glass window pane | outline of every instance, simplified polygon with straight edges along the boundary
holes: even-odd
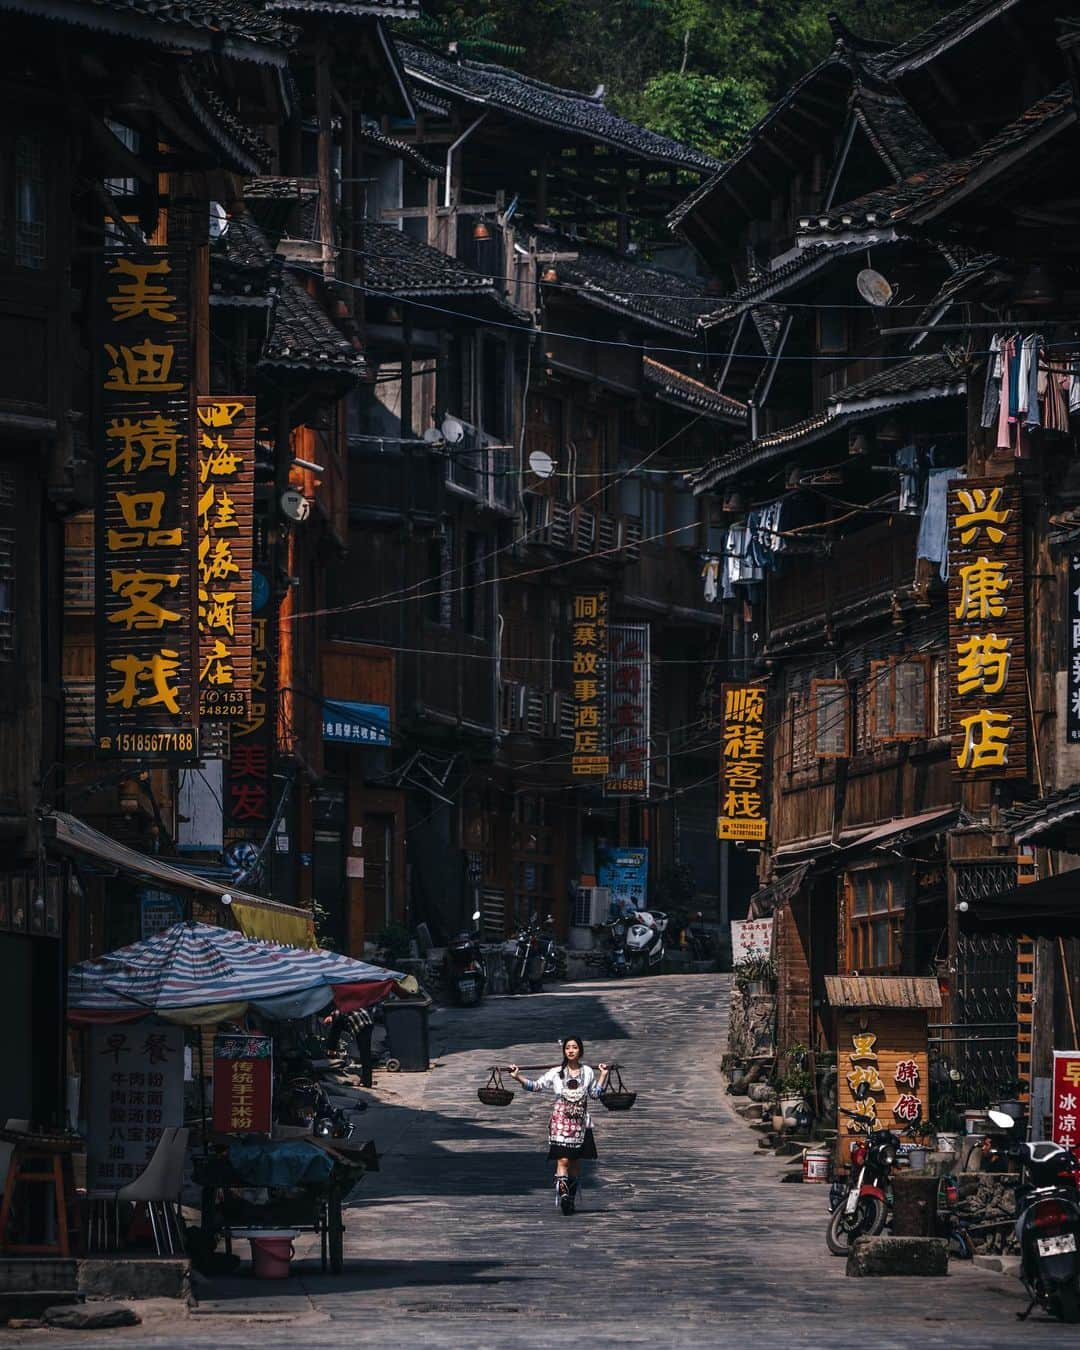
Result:
[[[845,682],[820,682],[814,686],[815,704],[815,753],[820,756],[843,756],[847,751],[848,725],[849,713],[848,688]]]
[[[872,935],[872,951],[871,964],[875,967],[887,966],[890,962],[889,949],[889,936],[890,922],[886,919],[876,919],[871,923]]]
[[[926,667],[922,661],[904,661],[895,666],[895,705],[896,731],[898,735],[917,737],[925,735],[927,728],[927,690]]]
[[[871,671],[871,683],[870,694],[874,710],[874,734],[879,741],[894,735],[892,716],[892,684],[888,662],[882,662],[873,664]]]
[[[855,916],[868,914],[869,892],[865,875],[857,875],[854,879],[853,884],[852,907]]]

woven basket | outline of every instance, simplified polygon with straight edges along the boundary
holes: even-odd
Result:
[[[480,1101],[485,1105],[503,1107],[510,1105],[514,1098],[514,1092],[503,1086],[500,1070],[493,1067],[486,1085],[478,1090],[477,1094]]]
[[[609,1083],[600,1096],[600,1100],[606,1109],[613,1111],[629,1111],[634,1104],[638,1093],[627,1090],[623,1082],[620,1071],[616,1066],[613,1070],[613,1078],[609,1078]]]

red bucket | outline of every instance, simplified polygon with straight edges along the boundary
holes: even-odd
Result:
[[[251,1246],[255,1277],[261,1279],[283,1279],[288,1277],[291,1260],[294,1254],[293,1240],[294,1232],[267,1232],[256,1236],[252,1234],[249,1238]]]

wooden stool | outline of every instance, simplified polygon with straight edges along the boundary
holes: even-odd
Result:
[[[74,1150],[81,1147],[81,1141],[61,1136],[34,1136],[0,1131],[14,1145],[9,1163],[0,1210],[0,1252],[20,1254],[37,1254],[70,1257],[78,1243],[78,1222],[75,1213],[75,1192],[71,1156]],[[56,1238],[54,1242],[31,1243],[10,1241],[8,1231],[16,1191],[22,1188],[24,1199],[27,1188],[34,1185],[51,1187],[56,1223]]]

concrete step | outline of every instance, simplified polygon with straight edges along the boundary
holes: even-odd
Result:
[[[41,1257],[9,1257],[0,1259],[0,1296],[8,1294],[32,1293],[40,1290],[76,1292],[78,1288],[78,1263],[76,1259]]]

